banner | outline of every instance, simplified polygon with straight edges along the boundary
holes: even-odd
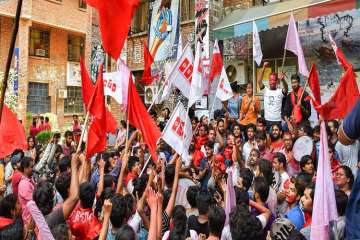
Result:
[[[305,57],[309,59],[317,65],[319,76],[320,85],[327,85],[330,89],[332,85],[339,83],[343,71],[342,67],[338,65],[336,57],[330,43],[329,34],[330,32],[337,45],[344,53],[349,62],[353,63],[354,69],[358,69],[360,66],[359,50],[360,52],[360,9],[356,9],[349,11],[339,12],[298,22],[298,28],[300,40],[303,47]]]
[[[92,82],[95,84],[97,78],[100,65],[105,62],[105,53],[101,45],[102,44],[94,44],[92,49],[91,52],[91,65],[90,74]]]
[[[149,41],[148,45],[152,56],[155,62],[163,61],[176,58],[177,54],[177,47],[179,39],[179,26],[180,22],[179,20],[180,0],[170,0],[166,1],[162,0],[156,0],[150,3],[149,11],[149,15],[151,18],[149,33]]]
[[[19,48],[15,48],[14,52],[15,60],[15,75],[13,83],[13,87],[14,95],[17,96],[18,96],[18,89],[19,73]]]

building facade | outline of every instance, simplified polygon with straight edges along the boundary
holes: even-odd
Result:
[[[16,80],[17,87],[13,85],[8,85],[7,92],[16,92],[18,96],[16,109],[19,119],[26,120],[26,112],[36,115],[50,112],[56,115],[60,130],[65,122],[69,122],[73,114],[83,114],[83,107],[81,93],[80,67],[79,63],[81,55],[89,59],[91,48],[91,33],[92,11],[83,0],[27,0],[23,2],[18,35],[15,47],[15,56],[13,60],[12,68],[18,72]],[[4,72],[12,31],[17,2],[16,0],[0,1],[0,72]]]

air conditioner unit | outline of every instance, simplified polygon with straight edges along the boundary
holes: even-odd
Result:
[[[61,99],[66,99],[67,97],[67,90],[63,89],[59,89],[58,92],[58,97]]]
[[[152,104],[152,103],[155,99],[156,96],[158,92],[158,87],[156,86],[145,86],[144,96],[144,100],[145,104]],[[158,98],[157,102],[157,104],[159,100]]]
[[[245,84],[247,83],[246,78],[245,69],[245,65],[244,61],[232,61],[234,62],[229,62],[225,64],[225,69],[230,83],[237,80],[238,84]]]
[[[36,57],[37,56],[41,56],[42,57],[46,56],[46,50],[44,49],[36,49],[35,52]]]

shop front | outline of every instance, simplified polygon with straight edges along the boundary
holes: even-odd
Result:
[[[265,74],[265,83],[271,72],[278,72],[282,70],[286,73],[288,82],[290,82],[290,76],[298,71],[297,58],[291,53],[287,51],[284,66],[283,64],[284,48],[290,15],[292,12],[297,22],[299,35],[308,68],[314,63],[317,67],[322,91],[322,98],[327,99],[334,91],[343,71],[337,61],[329,41],[329,33],[331,33],[338,46],[343,50],[348,60],[353,64],[355,71],[360,72],[360,0],[291,0],[262,6],[238,10],[225,17],[214,29],[214,37],[222,41],[224,63],[231,76],[234,66],[237,71],[236,77],[229,76],[230,80],[237,81],[241,86],[250,81],[256,82],[256,78],[262,66],[253,67],[252,50],[252,25],[255,20],[259,32],[264,61],[268,61],[270,65]],[[303,76],[302,78],[303,85],[305,82]],[[256,93],[261,94],[258,88]]]

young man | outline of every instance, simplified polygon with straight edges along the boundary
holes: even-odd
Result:
[[[284,132],[283,136],[284,148],[278,152],[285,154],[287,165],[286,172],[291,176],[296,176],[300,171],[300,169],[298,161],[294,158],[293,149],[293,140],[290,132]]]
[[[78,115],[74,114],[73,117],[72,125],[72,129],[71,130],[74,136],[74,140],[77,142],[79,142],[81,134],[81,126],[79,121],[78,120]]]
[[[130,156],[128,162],[127,166],[128,172],[127,176],[125,178],[125,185],[128,191],[128,192],[132,193],[134,188],[133,183],[135,180],[139,175],[141,171],[141,168],[139,162],[139,158],[135,156]]]
[[[272,162],[274,154],[267,148],[267,137],[265,133],[266,132],[258,132],[255,137],[258,149],[260,153],[260,157],[269,161]]]
[[[273,166],[275,170],[279,173],[280,178],[280,182],[279,193],[283,192],[284,192],[284,184],[289,178],[289,176],[286,171],[286,167],[287,163],[285,155],[279,152],[275,154],[273,160]],[[283,195],[282,198],[283,201],[285,196],[285,195]],[[279,199],[279,194],[278,195],[278,201]]]
[[[64,135],[65,137],[65,141],[63,145],[62,146],[63,154],[70,157],[73,152],[74,154],[75,150],[75,149],[73,145],[72,144],[74,139],[73,137],[73,133],[70,131],[66,131]]]
[[[224,209],[218,206],[214,205],[215,206],[211,206],[209,210],[209,214],[208,218],[209,218],[208,222],[209,226],[209,237],[206,239],[209,240],[219,240],[221,237],[222,231],[224,227],[226,217]]]
[[[248,139],[246,143],[244,144],[242,152],[243,158],[245,160],[247,160],[250,154],[250,151],[255,148],[256,149],[258,148],[257,145],[255,138],[255,133],[256,128],[255,125],[251,124],[249,124],[246,129],[247,139]]]
[[[270,210],[266,202],[269,196],[270,187],[264,177],[255,177],[253,183],[254,199],[256,203],[260,205],[269,209]],[[266,233],[270,230],[272,222],[275,220],[275,215],[272,213],[264,229],[264,233]],[[256,209],[252,209],[252,213],[256,216],[260,214]]]
[[[115,195],[117,196],[112,197],[111,201],[112,205],[112,208],[110,216],[111,227],[109,227],[106,238],[108,240],[115,240],[116,238],[116,234],[121,227],[122,226],[126,223],[130,210],[128,208],[127,202],[123,196]]]
[[[311,184],[307,186],[304,191],[304,195],[300,198],[302,210],[304,214],[305,219],[305,223],[302,229],[301,228],[301,233],[308,239],[310,239],[311,224],[312,220],[313,203],[315,192],[315,185],[313,184]]]
[[[201,163],[200,164],[199,178],[201,183],[201,185],[203,188],[207,188],[208,182],[211,176],[212,170],[212,164],[214,161],[214,149],[213,151],[214,144],[213,142],[207,141],[205,145],[206,157],[202,159]]]
[[[209,235],[209,227],[208,220],[209,220],[208,216],[209,208],[211,201],[211,194],[205,189],[199,191],[199,193],[197,197],[197,204],[199,212],[199,216],[190,216],[188,219],[188,225],[189,229],[195,230],[198,234],[205,234],[207,238]]]
[[[94,214],[93,209],[93,205],[95,198],[95,188],[92,187],[90,183],[85,182],[80,185],[79,198],[81,199],[71,214],[67,222],[73,235],[75,236],[75,240],[80,240],[82,239],[87,240],[91,240],[99,236],[101,228],[101,224],[97,218]]]
[[[291,81],[292,91],[288,96],[287,94],[284,105],[284,114],[288,119],[293,118],[297,124],[303,123],[305,124],[309,124],[309,120],[308,120],[311,114],[311,107],[310,102],[305,100],[305,99],[308,95],[307,91],[303,92],[304,90],[300,85],[300,79],[299,75],[295,74],[294,73],[291,77]],[[300,99],[299,99],[302,95],[301,101],[300,105],[299,103]]]
[[[302,157],[300,161],[300,168],[302,172],[310,176],[313,176],[315,171],[314,167],[314,163],[312,159],[309,155],[306,155]]]
[[[295,226],[297,230],[301,230],[305,223],[305,220],[303,212],[301,208],[300,209],[299,201],[304,192],[304,188],[301,184],[297,183],[296,179],[294,178],[290,178],[285,182],[285,186],[286,196],[285,200],[288,206],[287,207],[288,210],[286,214],[285,213],[285,218],[289,219]]]
[[[34,164],[33,159],[29,157],[25,157],[21,160],[20,167],[20,168],[23,173],[20,183],[19,182],[18,195],[19,200],[22,210],[22,218],[25,226],[30,223],[31,215],[26,205],[28,201],[32,200],[35,183],[33,179],[32,178],[32,172]]]
[[[45,117],[44,130],[47,131],[51,131],[51,126],[49,120],[49,118],[47,117]]]
[[[282,133],[282,131],[280,127],[281,126],[277,124],[273,124],[271,127],[270,135],[271,139],[271,152],[275,153],[280,151],[284,147],[284,143],[281,137]]]
[[[263,79],[265,71],[269,64],[268,62],[265,62],[262,70],[260,74],[258,79],[258,83],[260,90],[265,89],[264,94],[264,114],[266,122],[268,128],[275,123],[279,125],[281,124],[281,115],[282,103],[284,96],[286,96],[288,92],[288,86],[285,80],[285,74],[283,73],[280,74],[280,79],[283,85],[283,89],[278,89],[277,87],[278,81],[278,77],[276,73],[272,73],[269,78],[269,88],[263,84]]]

